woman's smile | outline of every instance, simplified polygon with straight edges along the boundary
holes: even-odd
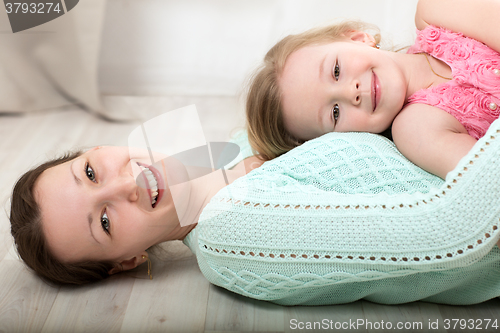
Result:
[[[165,183],[161,174],[156,168],[151,165],[148,166],[144,164],[137,162],[137,164],[141,167],[142,171],[137,180],[137,184],[138,186],[146,188],[150,197],[151,205],[154,209],[158,205],[162,197],[165,190]]]

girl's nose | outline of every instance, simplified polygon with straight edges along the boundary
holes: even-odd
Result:
[[[358,105],[360,104],[361,100],[361,94],[359,82],[352,82],[348,88],[348,93],[347,93],[352,104],[357,106]]]
[[[336,93],[340,94],[340,98],[344,100],[346,102],[356,106],[360,104],[361,102],[361,94],[360,85],[358,81],[354,81],[354,82],[345,83],[345,84],[340,87],[339,86],[339,91]]]

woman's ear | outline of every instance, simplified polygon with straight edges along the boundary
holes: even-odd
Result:
[[[346,36],[347,37],[353,41],[361,42],[366,44],[372,47],[376,47],[376,42],[374,37],[366,32],[354,30],[345,34]]]
[[[129,259],[124,260],[119,263],[107,273],[111,274],[110,275],[118,273],[124,271],[130,270],[147,261],[148,253],[144,251],[144,252],[141,253]]]

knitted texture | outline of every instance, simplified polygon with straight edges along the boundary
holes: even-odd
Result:
[[[452,304],[468,304],[480,302],[500,295],[500,252],[497,246],[500,211],[500,121],[496,121],[485,135],[448,175],[445,182],[419,169],[399,154],[391,142],[377,135],[365,133],[330,133],[306,143],[255,170],[218,192],[204,210],[197,226],[184,240],[196,255],[201,271],[210,282],[242,295],[285,305],[314,305],[347,303],[363,298],[375,302],[393,304],[420,300]]]
[[[421,31],[417,30],[417,36],[415,44],[409,49],[407,53],[427,53],[449,65],[452,71],[453,79],[448,82],[426,89],[419,90],[409,98],[409,103],[421,103],[435,106],[453,115],[467,130],[468,134],[477,139],[482,137],[492,122],[500,116],[500,54],[479,41],[466,37],[462,34],[429,25]]]

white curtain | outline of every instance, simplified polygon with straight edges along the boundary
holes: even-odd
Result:
[[[9,113],[32,112],[74,105],[97,112],[102,112],[102,106],[98,86],[98,76],[97,72],[101,39],[101,32],[106,0],[84,0],[79,2],[75,8],[56,19],[36,27],[12,34],[12,32],[6,10],[0,10],[0,113],[5,112]]]
[[[411,45],[414,37],[414,17],[417,0],[231,0],[81,0],[74,9],[54,20],[23,32],[12,33],[6,12],[0,9],[0,112],[33,112],[75,104],[111,119],[134,119],[145,111],[124,104],[123,99],[107,96],[235,96],[244,91],[245,81],[270,47],[285,35],[343,18],[359,19],[378,25],[381,29],[384,47]]]
[[[103,46],[101,54],[99,82],[102,94],[147,96],[156,95],[235,96],[241,92],[250,73],[262,60],[266,52],[279,40],[288,34],[300,32],[319,25],[324,25],[344,19],[357,19],[375,24],[381,29],[382,45],[385,49],[413,44],[415,36],[414,18],[417,0],[200,0],[108,0],[103,32]]]

